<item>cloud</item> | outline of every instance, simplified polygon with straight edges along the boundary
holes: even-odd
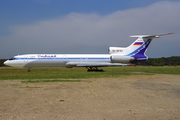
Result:
[[[127,46],[132,43],[134,39],[127,37],[135,34],[157,34],[171,32],[175,32],[176,34],[169,36],[164,36],[157,40],[153,41],[147,53],[149,57],[164,57],[168,56],[179,55],[180,50],[173,48],[179,47],[180,41],[178,35],[180,31],[180,2],[165,2],[159,2],[154,4],[147,7],[130,9],[122,11],[117,11],[113,13],[106,15],[100,15],[96,13],[87,14],[77,13],[69,13],[68,15],[54,19],[46,20],[42,21],[29,25],[23,25],[13,26],[9,28],[13,34],[6,37],[0,38],[2,43],[0,46],[0,51],[1,58],[5,58],[13,56],[13,55],[29,53],[108,53],[108,47],[113,46]]]

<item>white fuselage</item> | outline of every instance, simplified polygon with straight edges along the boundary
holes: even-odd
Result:
[[[78,62],[83,63],[90,62],[94,63],[101,62],[105,63],[104,62],[110,63],[111,61],[110,56],[112,55],[108,54],[25,54],[27,55],[22,55],[16,56],[13,58],[9,60],[4,63],[5,64],[9,66],[18,67],[25,67],[29,68],[36,67],[68,67],[67,63],[74,62]]]

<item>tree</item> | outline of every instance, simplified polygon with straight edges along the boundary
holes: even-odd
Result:
[[[0,67],[5,66],[4,63],[7,59],[0,59]]]

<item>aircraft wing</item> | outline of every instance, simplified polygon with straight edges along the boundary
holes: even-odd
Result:
[[[124,66],[129,64],[114,63],[100,62],[69,62],[65,64],[67,65],[65,66],[70,67],[101,67],[116,66]]]

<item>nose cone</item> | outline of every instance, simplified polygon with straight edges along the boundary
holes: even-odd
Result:
[[[24,66],[23,61],[13,60],[8,60],[4,62],[5,65],[13,67],[23,67]]]
[[[8,60],[4,62],[4,66],[5,65],[9,66],[10,64],[9,65],[9,60]]]

